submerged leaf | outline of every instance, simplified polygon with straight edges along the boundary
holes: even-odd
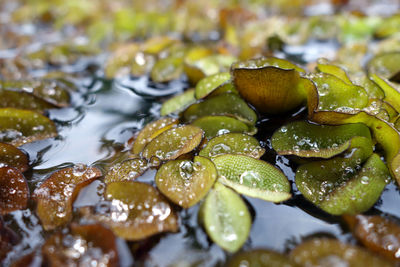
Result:
[[[20,210],[26,208],[29,195],[29,191],[27,182],[25,178],[22,173],[18,170],[14,168],[10,167],[0,167],[0,214],[4,215],[16,210]]]
[[[153,157],[157,157],[161,160],[168,160],[175,159],[181,155],[189,152],[196,148],[200,143],[203,137],[203,130],[198,127],[191,125],[186,125],[167,130],[156,137],[148,144],[147,144],[142,153],[143,157],[149,160]]]
[[[12,145],[0,142],[0,167],[4,167],[6,166],[15,168],[22,172],[26,171],[29,167],[28,156],[20,150]]]
[[[88,167],[81,165],[77,165],[69,168],[65,168],[55,172],[40,185],[40,187],[35,190],[34,197],[37,202],[37,214],[39,217],[45,230],[50,230],[63,225],[72,219],[72,204],[80,190],[83,187],[102,175],[101,171],[94,167]]]
[[[114,267],[119,266],[118,249],[117,251],[116,239],[112,231],[99,224],[80,225],[73,223],[71,226],[71,231],[67,234],[58,233],[54,234],[48,238],[42,248],[42,253],[47,266],[82,266],[89,265]]]
[[[201,213],[200,218],[202,219],[206,232],[214,242],[224,249],[230,252],[234,252],[241,248],[249,236],[251,225],[251,217],[246,205],[239,195],[230,189],[217,182],[207,196],[201,207]]]
[[[215,137],[208,141],[207,145],[199,153],[199,155],[210,158],[214,158],[221,155],[226,154],[234,154],[245,155],[250,156],[254,158],[260,158],[264,154],[265,150],[260,145],[257,139],[248,135],[239,133],[228,133]]]
[[[384,217],[378,216],[372,216],[359,215],[355,216],[344,216],[345,221],[347,222],[353,234],[359,241],[363,245],[369,249],[385,257],[390,260],[400,261],[400,227],[399,223],[395,223],[394,221]]]
[[[369,128],[362,123],[348,124],[336,126],[324,125],[318,125],[303,121],[296,121],[283,126],[275,132],[271,138],[271,142],[272,146],[277,153],[281,155],[294,155],[302,157],[312,157],[329,158],[341,153],[349,148],[351,139],[356,136],[362,136],[370,139],[371,137]]]
[[[234,155],[226,154],[214,158],[213,161],[216,165],[219,176],[218,181],[232,188],[240,193],[248,196],[262,199],[267,201],[280,202],[287,200],[291,197],[290,191],[291,187],[287,178],[282,172],[272,165],[264,161],[255,159],[251,157],[242,155]]]
[[[334,239],[322,238],[314,238],[304,242],[296,247],[290,254],[290,258],[296,263],[302,266],[308,266],[312,267],[323,266],[337,266],[341,265],[348,266],[361,267],[368,266],[375,267],[394,266],[389,262],[384,260],[376,256],[361,248],[352,245],[346,244]]]
[[[147,160],[140,158],[136,158],[132,159],[127,159],[120,163],[114,164],[107,173],[104,178],[104,182],[107,184],[113,182],[128,180],[133,180],[140,176],[141,175],[146,171],[148,167],[148,163]]]
[[[303,87],[304,85],[301,81],[300,73],[305,71],[286,60],[275,58],[262,58],[245,61],[233,64],[231,70],[234,84],[242,97],[256,107],[257,110],[266,113],[283,113],[292,110],[305,102],[307,93]]]
[[[150,123],[145,126],[139,133],[133,144],[132,151],[133,154],[139,154],[144,148],[147,144],[164,131],[165,131],[177,125],[178,121],[178,120],[173,118],[167,117],[165,117]]]
[[[176,160],[168,162],[162,165],[155,177],[157,186],[161,192],[173,202],[185,208],[189,208],[199,202],[207,193],[214,183],[217,177],[217,172],[213,163],[209,159],[199,156],[195,156],[194,161],[186,160]]]
[[[230,93],[225,93],[227,94],[218,95],[214,97],[210,98],[198,103],[193,104],[186,109],[183,113],[183,122],[192,122],[197,119],[204,116],[221,115],[234,117],[244,122],[249,125],[253,125],[256,123],[257,117],[256,113],[247,105],[245,101],[238,96]]]
[[[46,117],[40,114],[33,111],[16,109],[12,108],[1,108],[0,111],[0,141],[3,142],[9,143],[13,145],[18,146],[31,142],[48,138],[55,137],[57,133],[56,127],[52,121]]]
[[[257,249],[249,251],[239,252],[230,259],[226,265],[228,267],[232,267],[257,266],[261,267],[265,266],[265,267],[269,266],[278,267],[293,267],[298,266],[290,259],[285,255],[269,250]]]
[[[227,81],[231,79],[230,73],[226,72],[222,72],[224,73],[218,73],[204,78],[197,83],[195,91],[195,96],[198,100],[199,99],[203,98],[209,94],[215,89],[222,84]]]
[[[222,134],[229,133],[252,133],[252,130],[243,122],[234,118],[226,116],[205,116],[195,120],[190,124],[200,127],[205,133],[205,138],[211,138]]]
[[[87,207],[81,210],[83,214],[90,218],[94,219],[107,225],[111,228],[116,235],[124,239],[133,241],[140,240],[159,233],[166,232],[176,232],[178,228],[177,216],[168,202],[155,188],[145,183],[128,181],[108,183],[105,194],[106,198],[109,202],[104,203],[100,203],[96,206],[94,211]]]
[[[160,115],[163,116],[167,115],[171,113],[177,112],[182,110],[196,101],[195,98],[194,93],[195,95],[195,91],[194,89],[190,89],[169,99],[163,103],[160,111]]]

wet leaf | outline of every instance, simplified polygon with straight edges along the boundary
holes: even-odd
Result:
[[[0,170],[0,214],[3,215],[7,214],[16,210],[20,210],[26,208],[29,195],[29,191],[27,182],[25,178],[22,173],[18,170],[14,168],[10,167],[1,167]]]
[[[201,218],[206,231],[210,238],[222,248],[230,252],[234,252],[241,248],[249,236],[251,225],[251,217],[246,205],[239,195],[230,189],[217,182],[207,196],[201,207],[201,213],[200,218]]]
[[[164,102],[162,106],[160,111],[160,115],[163,116],[183,110],[183,109],[192,104],[196,101],[194,96],[195,92],[195,90],[194,89],[190,89],[186,91],[171,98]]]
[[[209,159],[199,156],[195,156],[194,161],[186,160],[176,160],[168,162],[162,165],[155,177],[157,186],[160,191],[173,202],[185,208],[189,208],[199,202],[207,193],[213,185],[217,177],[217,172],[213,163]]]
[[[54,234],[48,238],[42,248],[42,253],[48,266],[85,266],[89,265],[102,266],[119,266],[118,252],[115,237],[112,231],[98,224],[79,225],[75,223],[71,225],[71,229],[70,233],[58,233]]]
[[[281,155],[294,155],[302,157],[312,157],[329,158],[341,153],[349,148],[351,139],[356,136],[362,136],[370,139],[371,137],[369,128],[362,123],[348,124],[336,126],[324,125],[318,125],[303,121],[296,121],[283,126],[275,132],[271,138],[271,143],[274,150]]]
[[[139,48],[138,44],[134,43],[129,43],[131,44],[126,44],[118,46],[108,59],[105,65],[105,76],[108,78],[112,78],[120,75],[121,74],[129,74],[130,69],[133,59],[138,52]]]
[[[33,110],[41,112],[47,109],[56,108],[56,106],[42,99],[37,97],[34,95],[27,92],[4,89],[0,88],[0,97],[2,100],[0,103],[0,108],[13,108],[26,109]]]
[[[353,234],[359,241],[362,245],[388,259],[400,261],[400,225],[393,220],[380,216],[373,216],[357,215],[355,216],[344,216],[345,221],[347,222]]]
[[[11,108],[0,108],[0,121],[2,122],[0,125],[0,141],[3,142],[9,143],[13,145],[18,146],[31,142],[49,138],[57,136],[57,131],[55,125],[51,120],[44,116],[40,114],[33,111],[24,110]]]
[[[179,56],[172,55],[172,56],[158,60],[153,67],[151,71],[151,79],[156,82],[167,82],[171,80],[179,78],[183,71],[183,57]]]
[[[390,53],[386,53],[378,55],[371,59],[368,63],[368,73],[370,76],[374,74],[388,80],[391,80],[396,82],[400,82],[400,78],[396,76],[398,76],[400,72],[400,67],[398,63],[400,60],[400,52],[394,52]]]
[[[102,175],[101,171],[94,167],[87,167],[83,165],[75,165],[77,166],[62,169],[55,172],[40,185],[40,187],[35,190],[34,197],[37,202],[37,208],[36,212],[40,219],[45,230],[50,230],[63,225],[72,219],[72,204],[80,190],[83,187]]]
[[[15,168],[22,172],[26,171],[29,167],[28,156],[20,150],[12,145],[4,143],[0,143],[0,167],[4,167],[6,166]]]
[[[101,203],[96,207],[94,212],[88,207],[81,210],[87,217],[95,219],[109,226],[116,235],[124,239],[133,241],[140,240],[159,233],[166,232],[176,232],[178,228],[177,216],[168,202],[154,187],[144,183],[128,181],[114,182],[107,185],[105,196],[109,202]]]
[[[241,155],[235,155],[225,154],[212,159],[217,169],[219,177],[218,181],[232,188],[239,193],[252,197],[259,198],[267,201],[280,202],[287,200],[291,197],[290,191],[291,187],[287,178],[282,172],[272,165],[264,161],[252,158],[252,157]]]
[[[131,75],[138,77],[141,76],[148,74],[151,70],[155,64],[156,60],[155,56],[151,54],[140,52],[138,52],[133,59],[133,61],[131,65]]]
[[[228,93],[239,95],[239,93],[232,82],[233,81],[228,81],[223,83],[217,87],[206,96],[206,98],[210,98],[215,96],[223,94]]]
[[[167,130],[162,133],[156,137],[148,144],[147,144],[142,153],[143,157],[149,160],[153,157],[157,157],[161,160],[168,160],[175,159],[181,155],[189,152],[196,148],[200,143],[203,137],[203,131],[198,127],[191,125],[186,125]]]
[[[212,92],[212,91],[225,82],[229,81],[231,77],[229,72],[224,72],[222,73],[217,73],[213,75],[204,78],[197,83],[195,91],[195,96],[198,100],[199,99],[203,98]]]
[[[315,238],[304,242],[296,247],[290,254],[290,258],[296,263],[302,266],[342,266],[340,265],[357,267],[370,266],[378,267],[389,266],[393,266],[392,264],[376,256],[361,248],[352,245],[346,244],[334,239],[322,238]]]
[[[277,113],[283,113],[292,110],[305,102],[307,94],[303,87],[300,75],[304,70],[285,60],[270,57],[272,58],[267,58],[255,59],[233,64],[231,70],[234,84],[242,97],[253,105],[260,112],[276,114]]]
[[[239,133],[228,133],[213,138],[209,140],[206,146],[199,153],[199,155],[204,157],[213,158],[225,154],[234,154],[245,155],[250,156],[257,159],[261,157],[265,153],[265,149],[261,147],[257,139],[248,135]]]
[[[323,210],[331,214],[337,215],[362,213],[372,207],[379,198],[387,182],[390,181],[390,174],[386,166],[376,153],[369,156],[372,152],[371,147],[364,150],[365,144],[356,144],[349,152],[349,155],[344,155],[343,158],[335,158],[318,162],[313,162],[300,166],[296,173],[296,184],[299,190],[305,197]],[[360,165],[368,157],[365,163]]]
[[[285,255],[269,250],[259,249],[249,251],[239,252],[232,257],[228,262],[226,266],[229,267],[235,267],[254,266],[265,267],[269,266],[280,267],[293,267],[298,266],[294,262]]]
[[[222,134],[229,133],[245,133],[254,134],[256,129],[257,128],[251,128],[241,121],[231,117],[225,116],[204,116],[194,120],[191,124],[201,128],[205,133],[205,138],[211,138]]]
[[[178,121],[178,120],[173,118],[167,117],[165,117],[150,123],[145,126],[139,133],[133,145],[132,149],[132,153],[135,154],[139,154],[144,148],[147,144],[164,131],[165,131],[177,125]]]
[[[347,75],[345,71],[341,68],[335,65],[331,64],[325,59],[319,59],[317,63],[317,70],[321,72],[333,75],[340,79],[344,82],[348,84],[352,84],[352,82]]]
[[[53,106],[60,107],[66,107],[70,105],[70,95],[66,87],[66,83],[55,79],[47,79],[45,80],[9,80],[1,81],[1,87],[4,89],[12,89],[29,93],[33,94],[36,98],[42,99],[49,103]]]
[[[318,108],[320,110],[336,110],[340,111],[344,110],[361,109],[367,106],[369,97],[364,88],[351,84],[345,82],[339,78],[333,75],[325,73],[321,73],[310,76],[310,78],[316,85],[318,92],[319,99]]]
[[[140,176],[141,175],[147,170],[149,165],[148,164],[147,160],[140,158],[136,158],[132,159],[127,159],[120,163],[114,164],[107,173],[104,178],[104,182],[107,184],[113,182],[129,180],[133,180]]]
[[[373,75],[372,73],[371,78],[375,83],[379,85],[379,86],[384,92],[385,97],[382,99],[384,100],[394,107],[397,112],[400,112],[400,92],[395,88],[394,84],[389,81],[385,80],[374,74]]]
[[[218,95],[214,97],[210,98],[198,103],[193,104],[184,111],[182,115],[184,122],[192,122],[197,119],[204,116],[211,116],[218,115],[231,116],[236,118],[244,122],[249,125],[254,125],[257,119],[256,113],[247,105],[245,101],[238,96],[234,94],[226,93],[227,94]]]

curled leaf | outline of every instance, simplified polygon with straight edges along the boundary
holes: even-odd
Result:
[[[217,182],[207,196],[201,207],[201,218],[207,233],[214,242],[224,249],[230,252],[234,252],[241,248],[247,239],[251,228],[251,217],[246,205],[239,195],[230,189]]]
[[[232,257],[228,262],[226,266],[229,267],[257,266],[264,266],[285,267],[293,267],[298,266],[293,261],[286,256],[282,254],[273,251],[261,249],[258,249],[249,251],[239,252]]]
[[[396,77],[400,75],[400,68],[398,63],[400,59],[400,52],[389,52],[391,53],[386,53],[378,55],[373,58],[369,61],[367,66],[369,76],[374,74],[381,77],[393,81],[398,82],[400,81],[400,77]]]
[[[194,89],[190,89],[186,91],[171,98],[164,102],[161,108],[160,112],[161,116],[164,116],[169,114],[172,113],[183,110],[183,109],[192,104],[196,101],[194,95],[195,92]]]
[[[73,223],[71,225],[71,229],[70,233],[63,234],[59,233],[54,234],[48,238],[42,248],[42,253],[44,257],[44,261],[50,266],[73,266],[96,265],[107,266],[111,267],[115,266],[119,266],[118,250],[117,249],[115,236],[112,231],[99,224],[80,225]]]
[[[113,182],[128,180],[133,180],[140,176],[141,175],[146,171],[148,167],[148,163],[147,160],[140,158],[135,158],[133,159],[129,159],[122,161],[124,162],[114,164],[106,174],[104,178],[104,182],[107,184]]]
[[[191,125],[186,125],[167,130],[155,138],[148,144],[147,144],[142,153],[143,157],[149,160],[153,157],[157,157],[161,160],[168,160],[175,159],[181,155],[189,152],[196,148],[200,143],[203,137],[203,131],[198,127]]]
[[[29,195],[29,191],[27,182],[25,178],[22,173],[18,170],[14,168],[10,167],[0,167],[0,214],[4,215],[16,210],[20,210],[26,208]]]
[[[0,142],[0,167],[4,167],[6,166],[15,168],[22,172],[26,171],[29,167],[28,156],[20,150],[12,145]]]
[[[260,145],[257,139],[248,135],[239,133],[228,133],[213,138],[209,140],[206,146],[199,153],[199,155],[204,157],[213,158],[225,154],[234,154],[245,155],[250,156],[254,158],[260,158],[264,154],[265,150]]]
[[[390,260],[400,261],[400,225],[392,220],[381,216],[366,216],[361,214],[354,216],[345,216],[344,218],[354,235],[365,247],[385,257]]]
[[[205,138],[210,138],[226,133],[252,133],[252,129],[243,122],[234,118],[226,116],[205,116],[195,120],[191,124],[201,128],[205,133]]]
[[[108,183],[106,190],[105,195],[108,202],[97,205],[93,211],[90,207],[84,207],[81,211],[85,216],[96,220],[109,226],[117,236],[131,241],[140,240],[159,233],[166,232],[174,232],[178,230],[178,224],[177,217],[167,200],[153,187],[144,183],[127,181]]]
[[[379,85],[379,87],[383,90],[385,97],[382,99],[384,100],[394,107],[397,112],[400,112],[400,92],[396,89],[394,84],[387,80],[383,79],[378,76],[372,73],[371,78],[375,83]]]
[[[204,116],[221,115],[234,117],[244,122],[249,125],[254,125],[257,119],[256,113],[247,105],[245,101],[238,96],[230,93],[219,95],[191,105],[183,112],[182,117],[184,122],[192,122],[197,119]]]
[[[219,176],[218,181],[232,188],[239,193],[252,197],[259,198],[267,201],[280,202],[287,200],[291,197],[290,190],[291,188],[286,176],[279,170],[272,165],[264,161],[255,159],[251,157],[242,155],[234,155],[226,154],[214,158],[213,161],[217,169]]]
[[[266,113],[283,113],[292,110],[302,104],[306,99],[307,92],[304,89],[304,85],[301,81],[300,73],[305,71],[286,60],[275,58],[262,58],[237,63],[233,64],[231,70],[234,84],[242,97],[256,107],[257,110]]]
[[[371,137],[369,128],[365,125],[361,123],[348,124],[336,126],[324,125],[318,125],[303,121],[296,121],[283,126],[275,132],[271,138],[271,142],[272,146],[277,153],[281,155],[294,155],[302,157],[312,157],[329,158],[341,153],[349,148],[351,139],[356,136],[362,136],[370,139]]]
[[[222,72],[224,73],[218,73],[204,78],[197,83],[195,91],[195,96],[198,100],[199,99],[203,98],[209,94],[215,89],[222,84],[227,81],[231,79],[230,73],[226,72]]]
[[[63,225],[72,219],[72,204],[80,190],[83,187],[102,175],[101,171],[94,167],[88,167],[80,165],[77,165],[69,168],[65,168],[55,172],[41,184],[39,188],[35,190],[34,197],[37,202],[37,213],[45,230],[50,230]]]
[[[0,108],[0,121],[2,122],[0,125],[0,141],[3,142],[9,143],[13,145],[18,146],[31,142],[48,138],[55,137],[57,133],[56,127],[52,121],[46,117],[40,114],[33,111],[16,109],[12,108]]]
[[[178,120],[173,118],[167,117],[165,117],[150,123],[145,126],[139,133],[134,142],[132,149],[132,153],[135,154],[139,154],[148,143],[164,131],[169,129],[174,126],[178,123]]]
[[[173,202],[185,208],[189,208],[199,202],[207,193],[214,183],[217,177],[217,172],[213,163],[209,159],[199,156],[195,156],[194,161],[186,160],[176,160],[168,162],[162,165],[158,171],[155,178],[158,189]]]
[[[394,266],[389,262],[384,260],[376,256],[361,248],[340,242],[339,240],[324,238],[315,238],[304,242],[296,247],[290,254],[290,258],[296,263],[302,266],[335,266],[339,265],[352,266],[375,266],[373,267]]]

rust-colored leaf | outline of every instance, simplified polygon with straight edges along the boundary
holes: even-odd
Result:
[[[14,168],[10,167],[2,167],[0,170],[0,214],[4,215],[11,212],[16,210],[25,209],[26,207],[29,196],[28,184],[23,175],[20,171]]]

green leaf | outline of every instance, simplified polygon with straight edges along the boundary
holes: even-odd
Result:
[[[367,106],[369,97],[364,88],[351,84],[345,82],[339,78],[333,75],[325,73],[318,73],[320,74],[310,75],[310,79],[315,83],[318,91],[319,100],[318,107],[319,110],[329,110],[346,111],[356,109],[361,109]]]
[[[224,72],[222,73],[217,73],[213,75],[204,78],[197,83],[195,91],[195,95],[196,99],[200,99],[203,98],[212,92],[212,91],[225,82],[230,80],[231,77],[229,72]]]
[[[293,261],[301,266],[334,266],[339,265],[359,267],[365,266],[384,267],[394,266],[391,262],[386,261],[363,249],[349,244],[342,243],[338,240],[325,238],[313,238],[299,245],[290,252],[290,257]]]
[[[210,158],[214,158],[221,155],[226,154],[234,154],[245,155],[250,156],[254,158],[259,158],[265,153],[265,149],[261,147],[257,139],[246,134],[238,133],[228,133],[215,137],[208,141],[207,145],[199,153],[198,155]]]
[[[291,187],[287,178],[282,172],[272,165],[264,161],[255,159],[251,157],[242,155],[234,155],[226,154],[214,158],[213,161],[217,169],[219,177],[218,181],[232,188],[239,193],[252,197],[259,198],[267,201],[280,202],[287,200],[291,197],[290,191]]]
[[[192,104],[196,101],[194,96],[195,92],[195,90],[194,89],[190,89],[180,94],[174,96],[163,103],[160,111],[160,115],[163,116],[183,110],[183,109]]]
[[[0,108],[10,108],[27,109],[42,112],[47,109],[56,108],[56,106],[42,99],[37,97],[34,95],[27,92],[21,91],[17,91],[5,89],[0,88],[0,99],[2,100],[0,103]]]
[[[107,173],[104,178],[104,182],[107,184],[113,182],[129,180],[133,180],[135,179],[144,173],[148,168],[148,164],[147,160],[140,158],[135,158],[133,159],[127,159],[120,163],[114,164]]]
[[[175,159],[181,155],[189,152],[196,148],[200,143],[203,138],[203,131],[201,128],[191,125],[186,125],[184,126],[176,127],[163,132],[152,140],[151,142],[147,144],[142,153],[143,157],[149,160],[153,157],[157,157],[161,160],[170,160]]]
[[[121,238],[132,241],[142,240],[156,234],[164,232],[176,232],[178,229],[178,218],[174,211],[166,199],[152,186],[141,182],[125,181],[111,183],[107,185],[105,193],[106,198],[109,202],[105,212],[103,202],[103,208],[99,207],[93,209],[89,207],[85,207],[81,209],[81,213],[88,218],[96,220],[103,223],[111,228],[115,234]]]
[[[293,267],[298,266],[294,262],[285,255],[269,250],[261,249],[258,249],[249,251],[239,252],[232,257],[225,266],[228,267],[243,267],[243,265],[248,266],[257,266],[261,267],[265,266],[282,267]]]
[[[305,102],[307,93],[303,87],[303,83],[301,81],[300,72],[304,72],[304,70],[285,60],[270,57],[250,60],[233,64],[231,70],[234,84],[242,97],[253,105],[260,112],[276,114],[277,113],[283,113],[292,110]]]
[[[206,96],[206,98],[210,98],[215,96],[223,94],[228,93],[239,95],[239,93],[232,82],[233,81],[228,81],[223,83],[217,87]]]
[[[347,75],[345,71],[341,68],[335,65],[331,64],[325,59],[319,59],[317,63],[317,69],[320,73],[321,72],[333,75],[340,79],[344,82],[348,84],[352,84],[352,82]]]
[[[25,178],[22,173],[18,170],[14,168],[10,167],[0,167],[0,214],[4,215],[16,210],[26,209],[29,196],[29,191],[28,184]]]
[[[94,167],[89,167],[77,165],[69,168],[65,168],[55,172],[40,185],[40,187],[35,190],[34,197],[37,202],[37,207],[36,212],[40,219],[45,230],[51,230],[63,225],[70,221],[72,218],[72,205],[81,188],[92,182],[95,179],[101,176],[102,174],[100,170]]]
[[[256,113],[247,105],[245,101],[238,96],[234,94],[227,93],[225,94],[219,95],[191,105],[183,112],[182,117],[184,122],[192,122],[197,119],[204,116],[221,115],[234,117],[244,122],[249,125],[254,125],[257,119]]]
[[[163,132],[177,125],[178,124],[178,120],[173,118],[168,117],[164,117],[156,121],[149,123],[140,131],[135,140],[132,149],[132,153],[135,154],[139,154],[143,150],[146,145],[152,141],[152,140]]]
[[[13,145],[18,146],[31,142],[45,139],[57,136],[57,132],[56,128],[54,124],[51,120],[44,116],[40,114],[33,111],[10,108],[0,108],[0,121],[2,122],[0,125],[0,141],[3,142],[9,143]]]
[[[20,150],[12,145],[0,142],[0,167],[13,167],[17,169],[22,172],[26,171],[29,167],[29,165],[28,156]]]
[[[205,133],[205,138],[210,138],[226,133],[243,133],[254,134],[255,128],[250,128],[243,122],[231,117],[225,116],[204,116],[194,120],[191,124],[201,128]]]
[[[396,82],[400,82],[400,77],[395,78],[400,74],[400,67],[398,63],[400,60],[400,52],[393,52],[389,53],[380,54],[371,59],[368,63],[367,69],[370,76],[373,75],[379,76],[383,78],[388,80],[392,80]]]
[[[166,82],[179,78],[183,71],[183,57],[173,55],[166,58],[161,59],[156,62],[151,71],[151,79],[155,82]]]
[[[241,248],[249,236],[251,225],[251,217],[246,205],[239,195],[230,189],[217,182],[207,196],[201,207],[201,213],[200,218],[201,218],[206,231],[210,238],[222,248],[230,252],[234,252]]]
[[[295,121],[279,128],[273,135],[271,138],[271,143],[274,150],[281,155],[294,155],[302,157],[312,157],[329,158],[341,153],[349,148],[351,138],[358,136],[363,136],[370,139],[371,137],[369,128],[362,123],[348,124],[336,126],[324,125],[318,125],[303,121]]]
[[[396,89],[394,84],[387,80],[383,79],[378,76],[372,73],[371,78],[384,92],[385,97],[383,99],[391,105],[392,105],[394,109],[398,112],[400,112],[400,94],[398,90]]]
[[[155,178],[158,189],[173,202],[185,208],[189,208],[199,202],[205,196],[212,186],[217,178],[217,172],[213,163],[209,159],[199,156],[195,156],[194,161],[186,160],[176,160],[168,162],[162,165],[160,169],[158,170]]]

